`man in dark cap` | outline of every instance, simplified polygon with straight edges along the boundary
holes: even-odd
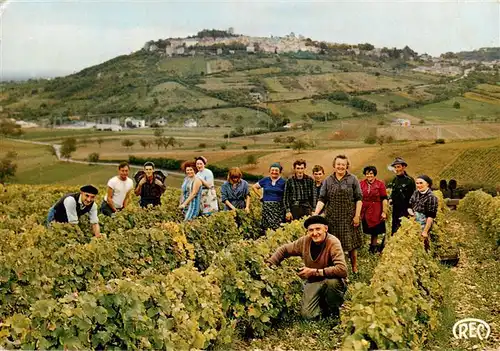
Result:
[[[59,200],[50,208],[47,220],[48,226],[53,221],[61,223],[65,223],[78,224],[81,216],[88,212],[93,232],[96,237],[100,237],[100,228],[97,213],[97,206],[95,203],[95,198],[98,192],[98,189],[92,185],[85,185],[80,188],[80,193],[71,193],[64,196]]]
[[[343,302],[346,287],[344,281],[347,276],[347,270],[344,255],[340,241],[334,236],[328,233],[328,226],[325,218],[317,215],[309,217],[303,225],[308,230],[306,235],[291,243],[280,246],[268,261],[272,265],[279,265],[282,260],[291,256],[301,256],[305,265],[298,273],[299,277],[306,280],[303,293],[301,313],[304,318],[311,319],[322,316],[339,315],[339,309]]]
[[[392,189],[390,195],[390,200],[393,206],[392,213],[392,234],[394,234],[399,228],[401,224],[401,217],[408,217],[408,208],[410,199],[416,189],[415,180],[410,176],[406,172],[407,163],[401,157],[397,157],[391,165],[393,167],[396,174],[395,178],[386,187]]]

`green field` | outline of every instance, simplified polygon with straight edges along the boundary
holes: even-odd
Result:
[[[235,128],[239,126],[253,128],[259,127],[259,123],[267,123],[270,118],[266,113],[257,110],[241,107],[234,108],[227,108],[208,110],[203,111],[201,115],[200,124],[201,126],[208,125],[213,126],[217,125]]]
[[[322,112],[326,113],[328,112],[337,113],[340,118],[352,117],[353,113],[361,114],[358,110],[348,107],[337,104],[332,103],[327,100],[301,100],[301,101],[285,103],[278,103],[277,106],[281,111],[293,121],[300,121],[303,115],[309,112]]]
[[[439,123],[449,123],[466,122],[468,121],[467,117],[472,115],[474,120],[480,120],[483,118],[492,119],[499,113],[500,106],[491,103],[481,102],[461,97],[457,97],[449,100],[423,106],[419,108],[411,108],[401,111],[407,114],[424,119],[426,122]],[[458,109],[453,107],[454,102],[460,102],[460,108]]]
[[[158,65],[158,68],[163,71],[172,72],[182,75],[190,75],[199,74],[202,72],[206,72],[206,59],[203,57],[197,56],[195,57],[179,57],[165,58],[160,61]]]
[[[36,145],[3,140],[0,140],[1,157],[9,151],[15,151],[17,156],[14,162],[17,164],[17,171],[15,177],[10,182],[22,184],[56,184],[73,185],[77,186],[87,183],[91,183],[100,186],[106,184],[109,179],[116,174],[116,166],[101,166],[70,163],[59,161],[50,152],[48,146]],[[176,175],[169,175],[168,180],[168,186],[179,187],[182,182],[183,177]],[[135,169],[131,171],[132,175],[136,170]]]
[[[379,94],[374,94],[364,95],[360,97],[364,99],[373,102],[377,104],[377,110],[386,110],[390,107],[397,107],[413,102],[412,100],[408,98],[395,93],[383,93]]]

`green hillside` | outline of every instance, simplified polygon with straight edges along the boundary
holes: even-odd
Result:
[[[415,72],[411,70],[420,63],[391,58],[352,55],[346,51],[328,49],[320,54],[302,53],[276,54],[238,52],[231,54],[227,51],[219,55],[210,55],[167,57],[163,54],[141,50],[129,55],[120,56],[98,65],[87,68],[75,74],[49,80],[44,79],[5,83],[0,98],[3,108],[2,116],[28,120],[44,120],[48,123],[63,122],[74,116],[89,120],[107,117],[141,116],[149,121],[165,116],[171,125],[181,125],[186,119],[195,118],[201,126],[241,126],[245,128],[276,127],[307,117],[308,113],[333,113],[339,118],[378,115],[408,108],[418,118],[424,118],[429,112],[431,121],[449,117],[461,120],[475,107],[461,102],[466,108],[435,117],[436,108],[415,109],[420,106],[444,101],[443,108],[448,110],[454,101],[448,99],[471,93],[467,98],[470,105],[475,100],[482,99],[480,115],[489,119],[499,102],[499,97],[484,88],[495,86],[500,79],[497,72],[483,73],[472,73],[460,80]],[[320,117],[313,123],[321,123]],[[260,101],[255,100],[260,93]]]

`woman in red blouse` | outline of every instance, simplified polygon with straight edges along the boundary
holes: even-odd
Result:
[[[386,188],[384,183],[376,178],[377,170],[375,166],[368,166],[363,169],[364,178],[360,183],[363,198],[362,200],[363,204],[361,213],[362,227],[365,234],[371,235],[370,252],[374,254],[377,250],[378,242],[377,244],[378,235],[386,233],[385,221],[387,217],[387,210],[388,204]]]

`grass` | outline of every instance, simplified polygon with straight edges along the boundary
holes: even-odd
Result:
[[[200,124],[213,126],[218,125],[229,127],[233,129],[236,127],[241,126],[247,128],[255,128],[259,127],[259,123],[268,122],[271,118],[264,112],[242,107],[238,107],[234,108],[225,108],[213,110],[206,110],[202,112],[203,119],[200,120]],[[224,133],[220,133],[222,136]]]
[[[351,117],[355,113],[361,114],[358,110],[348,107],[332,103],[327,100],[308,100],[310,99],[294,102],[280,103],[276,106],[293,121],[297,121],[301,120],[302,116],[309,112],[323,112],[325,113],[329,112],[336,113],[339,115],[339,118]]]
[[[199,87],[203,89],[210,90],[219,90],[242,89],[250,89],[255,86],[248,81],[247,77],[235,76],[231,77],[220,78],[216,77],[209,77],[204,79],[205,83],[197,85]]]
[[[15,161],[17,165],[17,171],[15,176],[10,182],[22,184],[59,184],[81,186],[82,184],[89,183],[100,185],[106,184],[109,179],[116,174],[116,166],[91,166],[83,164],[77,164],[57,161],[57,159],[48,151],[48,147],[37,145],[13,142],[13,141],[0,140],[0,148],[2,152],[17,151],[17,157]],[[183,177],[175,175],[169,175],[167,183],[169,186],[180,187]]]
[[[234,167],[240,167],[247,164],[247,159],[250,155],[254,155],[257,159],[264,156],[273,153],[270,151],[260,151],[256,152],[247,152],[234,156],[215,162],[216,165],[220,167],[225,167],[229,168]]]
[[[467,122],[467,116],[473,116],[478,121],[481,117],[492,118],[498,114],[499,107],[498,105],[485,102],[480,102],[466,98],[459,97],[456,98],[437,103],[425,105],[419,108],[411,108],[403,110],[403,112],[413,116],[421,118],[428,122],[439,123],[448,123]],[[460,108],[458,109],[453,107],[454,102],[460,102]]]
[[[182,107],[190,109],[195,108],[199,109],[204,108],[208,108],[227,105],[227,102],[207,96],[195,90],[189,89],[182,85],[174,82],[170,82],[166,83],[163,83],[155,87],[146,99],[143,101],[145,105],[149,105],[154,102],[154,98],[158,99],[159,106],[156,108],[160,110],[170,109],[178,107]]]
[[[159,62],[158,67],[161,71],[174,72],[180,75],[186,75],[201,74],[201,72],[206,72],[206,61],[204,57],[197,56],[193,57],[180,57],[164,58]]]
[[[412,102],[412,100],[408,98],[395,93],[390,92],[392,93],[373,94],[361,96],[364,99],[376,103],[378,110],[387,110],[388,105],[398,107],[406,104]]]
[[[459,212],[451,212],[447,218],[451,229],[447,232],[453,239],[457,241],[461,249],[461,255],[459,265],[443,276],[449,282],[449,291],[445,292],[445,306],[448,311],[444,316],[440,330],[430,346],[434,349],[439,350],[447,349],[452,350],[493,349],[500,344],[500,287],[498,283],[498,272],[500,268],[500,252],[495,243],[494,233],[487,233],[478,229],[478,225],[465,215]],[[491,335],[487,340],[481,341],[477,339],[461,340],[454,340],[452,333],[452,323],[464,318],[478,318],[487,322],[491,328]]]

